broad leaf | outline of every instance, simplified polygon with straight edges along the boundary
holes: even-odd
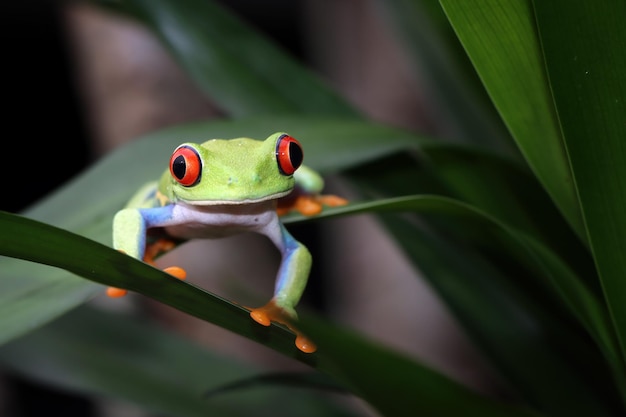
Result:
[[[474,416],[479,417],[498,416],[524,417],[539,416],[540,414],[522,406],[517,407],[483,397],[425,366],[418,366],[410,359],[364,339],[353,333],[318,321],[309,320],[305,322],[305,331],[320,341],[320,355],[326,366],[326,371],[351,387],[369,401],[382,415],[391,417],[412,416]]]
[[[246,116],[263,114],[296,113],[358,117],[357,112],[310,71],[244,23],[213,1],[207,0],[130,0],[122,3],[119,9],[130,12],[150,27],[169,49],[205,93],[231,116]]]
[[[626,260],[625,254],[626,218],[623,211],[626,206],[625,182],[626,174],[626,151],[623,146],[626,135],[626,74],[623,70],[626,66],[626,29],[623,23],[626,16],[626,1],[614,0],[593,3],[558,1],[534,1],[537,22],[554,99],[583,212],[587,232],[615,329],[619,338],[623,359],[626,359],[626,305],[624,301]],[[626,402],[626,365],[622,362],[622,391]]]
[[[262,343],[285,354],[308,363],[324,371],[327,365],[315,355],[303,355],[293,347],[293,336],[279,326],[264,328],[253,326],[246,310],[186,283],[177,280],[155,269],[104,246],[81,237],[34,221],[6,214],[0,218],[4,230],[15,236],[12,241],[0,246],[0,253],[58,266],[95,281],[110,285],[128,288],[142,293],[181,310]],[[597,328],[606,328],[605,319],[591,293],[569,281],[570,277],[559,273],[565,267],[547,268],[542,261],[542,247],[528,248],[516,233],[500,226],[491,219],[464,205],[439,197],[415,196],[411,197],[358,204],[327,210],[323,217],[379,211],[413,211],[451,216],[502,228],[500,234],[508,235],[508,240],[516,241],[519,248],[509,248],[515,255],[520,256],[525,260],[534,259],[538,269],[558,287],[566,288],[565,299],[573,308],[580,309]],[[561,356],[554,356],[542,348],[535,351],[535,361],[540,359],[544,373],[541,379],[548,386],[536,385],[535,394],[540,393],[548,394],[547,403],[555,402],[562,405],[560,396],[555,396],[555,388],[567,398],[576,395],[586,407],[579,404],[574,411],[581,412],[602,409],[601,403],[594,399],[593,386],[587,386]],[[557,380],[565,374],[570,375],[558,385],[546,377],[549,369],[555,369]],[[574,340],[568,329],[556,327],[548,323],[552,328],[551,333],[568,335],[566,340]],[[600,348],[611,349],[610,340],[597,339]],[[524,378],[534,379],[538,374],[529,368]],[[77,247],[81,248],[81,258],[72,256]],[[32,232],[40,238],[34,242],[28,237]],[[503,308],[494,319],[507,316]],[[521,338],[529,343],[535,338]],[[465,306],[480,305],[466,302]],[[20,236],[11,232],[21,230]],[[403,230],[410,232],[404,225]],[[525,350],[532,346],[527,344]]]
[[[499,113],[535,174],[581,239],[586,237],[571,173],[550,91],[535,25],[531,0],[468,0],[464,1],[439,0]]]
[[[264,370],[211,352],[172,333],[168,333],[146,318],[125,314],[108,312],[87,307],[81,307],[50,324],[0,348],[0,363],[5,369],[42,382],[84,394],[95,395],[135,404],[156,415],[169,415],[181,417],[263,415],[271,410],[272,415],[281,416],[304,415],[313,417],[321,415],[350,416],[349,412],[323,398],[317,393],[288,387],[254,386],[246,390],[232,391],[206,399],[205,393],[232,384],[236,381],[253,378]],[[300,379],[301,385],[310,386],[305,379]]]

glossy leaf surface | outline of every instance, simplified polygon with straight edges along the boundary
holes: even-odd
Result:
[[[467,1],[441,0],[440,2],[492,100],[529,165],[581,239],[585,239],[584,228],[570,169],[544,67],[540,44],[535,27],[533,10],[530,0],[511,0]]]
[[[626,13],[626,2],[614,0],[595,4],[578,3],[574,4],[564,1],[534,2],[538,26],[551,87],[578,193],[590,244],[596,261],[605,296],[621,346],[622,360],[626,359],[626,304],[624,300],[626,285],[623,272],[626,268],[625,250],[626,218],[623,211],[626,206],[626,150],[624,146],[626,135],[626,74],[623,70],[626,66],[626,29],[623,24]],[[626,378],[623,372],[626,366],[622,364],[622,377]]]

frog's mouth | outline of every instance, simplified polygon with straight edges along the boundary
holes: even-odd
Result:
[[[183,197],[177,196],[178,200],[188,205],[195,206],[207,206],[230,205],[248,205],[278,199],[282,197],[286,196],[292,192],[292,189],[256,198],[240,198],[236,200],[214,200],[210,199],[206,200],[201,200],[187,199]]]

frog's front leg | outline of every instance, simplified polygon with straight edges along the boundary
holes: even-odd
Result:
[[[120,211],[115,215],[113,223],[113,247],[118,250],[128,255],[140,260],[144,260],[146,255],[146,245],[147,229],[153,227],[159,227],[167,224],[172,220],[173,205],[167,205],[162,207],[148,208],[126,208]],[[163,269],[167,272],[181,279],[186,278],[186,273],[182,268],[176,267],[171,267]],[[127,290],[113,287],[109,287],[106,294],[112,297],[120,297],[126,295]],[[162,251],[171,249],[173,245],[159,248]]]
[[[272,320],[285,325],[296,333],[296,344],[300,350],[309,353],[316,351],[316,346],[295,328],[294,323],[297,319],[295,308],[303,293],[307,283],[312,263],[311,255],[307,248],[293,237],[282,224],[279,222],[278,233],[265,233],[275,244],[281,252],[282,258],[275,285],[274,295],[270,301],[262,307],[251,310],[250,314],[253,319],[264,326],[269,326]]]

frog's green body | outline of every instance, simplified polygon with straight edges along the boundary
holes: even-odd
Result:
[[[302,149],[298,141],[283,133],[275,133],[263,141],[245,138],[227,140],[215,139],[200,144],[186,143],[176,148],[170,160],[170,167],[162,175],[159,181],[147,184],[132,198],[127,206],[115,215],[113,229],[113,247],[139,259],[144,259],[146,252],[146,236],[148,228],[162,228],[168,236],[179,239],[216,238],[246,231],[256,232],[267,236],[281,252],[282,258],[276,281],[274,296],[267,306],[251,311],[254,319],[267,326],[272,319],[296,318],[295,308],[305,288],[311,265],[311,256],[306,247],[292,237],[280,221],[276,212],[277,200],[291,193],[297,184],[306,194],[318,195],[323,187],[323,180],[316,172],[301,165]]]

